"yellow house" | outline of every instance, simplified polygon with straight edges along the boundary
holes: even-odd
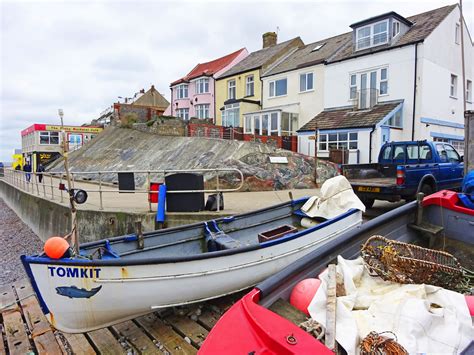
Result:
[[[262,84],[261,77],[264,73],[304,44],[299,37],[277,44],[277,34],[273,32],[268,32],[263,35],[263,49],[252,53],[240,62],[218,77],[216,81],[215,94],[216,105],[215,109],[216,115],[216,124],[228,127],[243,127],[243,114],[260,110],[262,102]]]

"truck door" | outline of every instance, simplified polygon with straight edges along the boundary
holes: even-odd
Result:
[[[450,164],[449,184],[449,188],[453,189],[461,187],[463,177],[464,169],[464,164],[461,164],[461,160],[459,155],[455,149],[451,145],[444,143],[444,148],[447,154],[448,163]]]
[[[450,181],[453,174],[452,168],[452,164],[448,160],[447,152],[444,147],[443,143],[435,143],[436,150],[439,158],[439,178],[437,182],[438,184],[438,190],[445,189],[449,189],[451,183]]]

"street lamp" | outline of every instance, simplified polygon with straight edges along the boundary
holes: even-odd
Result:
[[[64,114],[63,109],[58,109],[58,113],[60,117],[61,122],[61,126],[63,129],[63,118]]]

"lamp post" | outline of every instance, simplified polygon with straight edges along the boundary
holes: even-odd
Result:
[[[63,153],[64,162],[64,166],[66,174],[70,204],[71,216],[71,232],[70,234],[72,247],[76,254],[79,254],[79,237],[77,227],[77,222],[76,209],[74,201],[74,192],[69,171],[68,158],[68,151],[65,132],[64,127],[63,119],[64,113],[62,109],[58,109],[58,113],[60,117],[61,123],[61,134]]]

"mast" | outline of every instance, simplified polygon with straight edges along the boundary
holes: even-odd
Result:
[[[58,109],[58,113],[60,117],[61,121],[61,136],[63,148],[64,167],[65,169],[69,196],[71,215],[71,234],[70,232],[71,242],[72,246],[75,253],[79,255],[79,237],[77,227],[77,220],[76,209],[74,201],[74,191],[72,185],[68,161],[68,149],[66,141],[66,136],[64,128],[63,119],[64,113],[62,109]]]
[[[468,116],[466,116],[466,87],[465,68],[464,45],[464,22],[462,6],[462,0],[460,0],[460,29],[461,51],[462,75],[462,97],[463,103],[464,125],[464,171],[464,175],[468,174],[469,168],[469,163],[471,158],[469,155],[469,148],[471,143],[470,134],[470,130],[469,126],[470,124],[470,120]]]

